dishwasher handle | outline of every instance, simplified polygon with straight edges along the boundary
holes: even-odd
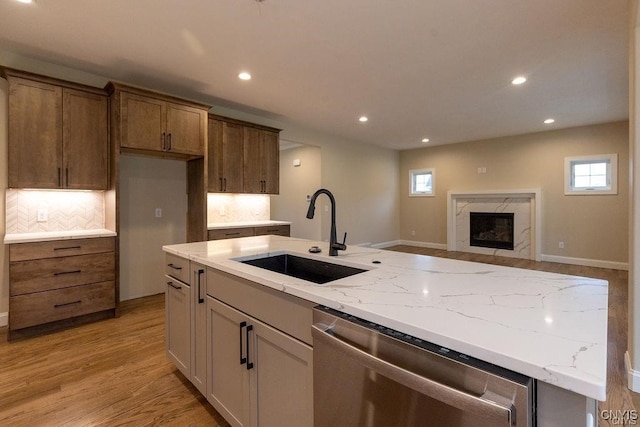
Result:
[[[473,395],[425,377],[388,362],[373,355],[342,340],[338,337],[328,332],[331,328],[324,329],[312,324],[312,333],[314,341],[314,346],[319,344],[326,345],[356,360],[359,364],[417,392],[446,404],[478,415],[494,421],[496,426],[513,426],[514,419],[513,406],[506,407],[482,397]]]

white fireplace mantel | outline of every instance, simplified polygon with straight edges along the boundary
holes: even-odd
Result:
[[[525,198],[530,200],[531,236],[531,245],[530,258],[540,262],[541,258],[541,189],[511,189],[509,190],[460,191],[449,191],[447,195],[447,250],[456,252],[458,239],[456,235],[457,231],[456,221],[458,210],[458,200],[477,200],[481,203],[483,199],[510,198]]]

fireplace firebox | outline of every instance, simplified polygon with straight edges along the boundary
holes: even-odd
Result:
[[[514,213],[470,212],[470,245],[472,246],[499,249],[514,250]]]

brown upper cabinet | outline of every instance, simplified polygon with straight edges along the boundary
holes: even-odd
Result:
[[[279,194],[279,134],[280,130],[268,127],[210,114],[209,119],[208,148],[209,152],[208,188],[209,192],[228,193]]]
[[[108,186],[108,100],[105,92],[98,89],[11,69],[2,69],[2,74],[9,81],[9,113],[8,176],[10,188],[72,189],[96,190],[106,190]]]
[[[149,154],[161,152],[170,156],[192,158],[204,156],[207,131],[207,112],[210,106],[180,99],[158,93],[110,82],[105,88],[115,100],[112,106],[113,128],[122,151],[145,152]]]

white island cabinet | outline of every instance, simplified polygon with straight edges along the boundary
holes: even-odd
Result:
[[[329,257],[327,243],[277,236],[257,236],[244,238],[165,246],[166,253],[206,267],[206,321],[207,399],[233,425],[313,425],[311,307],[323,305],[533,378],[536,385],[536,421],[538,427],[561,426],[594,426],[598,423],[597,401],[606,399],[607,313],[608,283],[602,280],[460,261],[351,246],[337,257]],[[239,261],[286,253],[364,269],[362,273],[320,285],[246,264]],[[308,248],[319,245],[321,254],[309,254]]]

